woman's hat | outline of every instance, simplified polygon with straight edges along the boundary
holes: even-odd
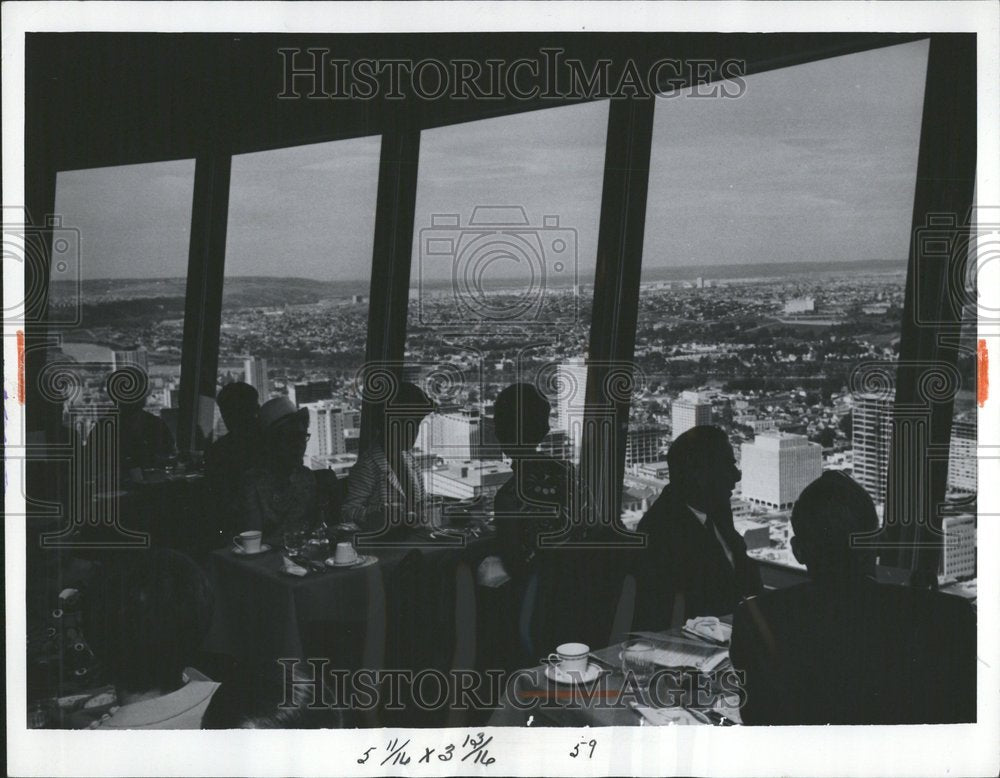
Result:
[[[261,406],[259,414],[259,422],[262,430],[272,429],[280,425],[296,421],[308,426],[309,416],[309,408],[299,408],[286,396],[280,396],[267,401]]]

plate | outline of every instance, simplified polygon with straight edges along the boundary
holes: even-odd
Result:
[[[545,667],[544,675],[548,678],[557,683],[574,685],[591,683],[601,675],[603,668],[595,663],[590,662],[586,670],[579,674],[575,673],[569,673],[562,671],[557,665],[549,665]]]
[[[357,559],[347,564],[339,564],[334,561],[334,556],[325,560],[325,563],[328,567],[342,569],[346,569],[362,567],[366,567],[376,562],[378,557],[370,555],[360,555]]]
[[[255,556],[267,552],[271,550],[271,546],[267,544],[262,544],[260,550],[255,552],[249,552],[241,548],[234,545],[231,550],[235,554],[241,556]]]

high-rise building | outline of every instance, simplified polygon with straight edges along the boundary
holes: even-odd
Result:
[[[487,460],[500,460],[500,453],[493,429],[492,418],[482,416],[479,410],[474,408],[444,407],[427,417],[421,429],[418,445],[422,450],[435,454],[446,461]]]
[[[320,458],[345,454],[346,450],[343,410],[340,406],[330,401],[320,401],[312,403],[308,403],[302,406],[309,409],[309,432],[311,436],[307,444],[305,457],[306,463],[313,457]]]
[[[333,399],[333,386],[331,380],[320,380],[295,383],[288,385],[288,397],[298,407],[302,407],[307,404],[323,400]]]
[[[544,438],[539,446],[539,452],[560,460],[569,460],[573,454],[568,434],[565,430],[551,430],[548,435]]]
[[[567,432],[570,449],[569,459],[577,460],[580,452],[583,428],[583,418],[586,396],[587,366],[584,358],[571,358],[559,364],[555,378],[558,398],[556,405],[556,416],[554,429]]]
[[[161,399],[162,406],[169,409],[178,408],[179,406],[179,389],[171,386],[167,386],[162,390]]]
[[[865,488],[876,503],[885,503],[889,451],[891,447],[893,409],[894,398],[890,395],[859,394],[854,397],[852,426],[853,472],[854,479]]]
[[[743,443],[741,449],[741,465],[742,475],[741,488],[743,500],[777,510],[785,510],[792,506],[806,486],[822,474],[822,446],[811,442],[804,436],[786,433],[765,433],[757,436],[752,443]]]
[[[959,579],[973,577],[976,573],[976,517],[971,514],[962,514],[957,516],[948,516],[942,519],[942,529],[944,537],[940,569],[942,577],[946,579]]]
[[[252,386],[257,390],[260,402],[263,403],[270,399],[270,383],[268,375],[267,359],[252,357],[248,357],[244,359],[244,379],[246,383]]]
[[[626,438],[626,466],[657,461],[661,459],[660,449],[667,436],[664,428],[655,425],[651,425],[628,430]]]
[[[697,392],[685,391],[672,402],[671,408],[672,430],[672,437],[675,441],[679,436],[689,429],[696,426],[708,425],[712,424],[712,405],[706,399]]]
[[[141,348],[130,350],[116,350],[112,352],[112,369],[117,370],[128,365],[135,366],[148,373],[148,354],[146,348]]]
[[[978,484],[977,431],[975,420],[955,420],[953,424],[949,455],[948,490],[966,493],[976,493]]]

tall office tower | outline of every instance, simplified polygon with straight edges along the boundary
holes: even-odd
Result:
[[[626,466],[657,461],[662,458],[660,452],[661,443],[666,439],[666,429],[656,425],[650,425],[629,430],[626,437]]]
[[[492,419],[484,419],[479,410],[449,406],[441,408],[426,419],[421,429],[419,447],[423,450],[436,455],[447,461],[479,461],[489,459],[499,459],[499,451],[492,430]]]
[[[572,454],[571,445],[566,431],[562,430],[552,430],[543,440],[539,446],[539,452],[560,460],[568,460]]]
[[[116,350],[112,352],[112,369],[116,370],[128,365],[132,365],[138,367],[144,372],[148,372],[148,354],[145,348],[130,350]]]
[[[955,420],[953,423],[949,457],[948,490],[967,493],[976,493],[978,484],[977,461],[977,433],[976,420]]]
[[[270,398],[270,384],[268,376],[267,360],[254,357],[248,357],[244,359],[244,378],[245,382],[254,387],[258,392],[259,399],[262,404]]]
[[[346,443],[344,433],[344,421],[342,407],[332,402],[323,400],[312,403],[306,403],[302,407],[309,409],[309,432],[311,436],[306,447],[305,461],[309,462],[312,457],[323,457],[341,455],[346,453]]]
[[[973,577],[976,573],[976,517],[971,514],[962,514],[957,516],[948,516],[942,519],[942,530],[944,534],[944,543],[942,551],[940,570],[942,577],[949,579],[957,579]]]
[[[582,358],[572,358],[563,362],[558,366],[555,379],[558,397],[554,429],[567,432],[570,449],[569,459],[578,461],[583,428],[583,415],[585,403],[587,375],[586,361]]]
[[[776,510],[785,510],[792,506],[806,486],[822,474],[822,445],[810,442],[805,436],[786,433],[773,432],[758,435],[752,443],[743,443],[741,449],[741,465],[742,475],[741,488],[743,500]]]
[[[683,391],[679,397],[672,402],[671,410],[672,426],[672,439],[676,440],[682,433],[695,426],[708,425],[712,424],[712,408],[711,403],[705,400],[699,393],[690,391]]]
[[[299,407],[322,400],[333,399],[333,388],[331,380],[321,380],[319,381],[309,381],[290,384],[288,390],[289,399]]]
[[[161,394],[163,407],[170,409],[179,407],[179,388],[168,386],[163,389]]]
[[[893,408],[894,399],[891,395],[887,397],[873,394],[861,394],[854,396],[852,430],[853,466],[854,479],[865,488],[876,503],[884,503],[885,499],[889,452],[891,447]]]

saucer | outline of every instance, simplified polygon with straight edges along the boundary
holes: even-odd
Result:
[[[345,569],[361,567],[365,567],[370,565],[377,561],[376,556],[366,555],[359,555],[358,558],[349,563],[336,563],[333,556],[325,560],[325,564],[329,567],[341,569]]]
[[[556,665],[546,665],[544,672],[545,676],[556,683],[576,685],[591,683],[601,675],[603,668],[595,663],[590,662],[585,671],[579,674],[575,672],[571,673],[564,672]]]
[[[231,550],[234,554],[242,556],[255,556],[267,552],[271,550],[271,546],[267,544],[262,544],[260,549],[254,552],[250,552],[234,545]]]

